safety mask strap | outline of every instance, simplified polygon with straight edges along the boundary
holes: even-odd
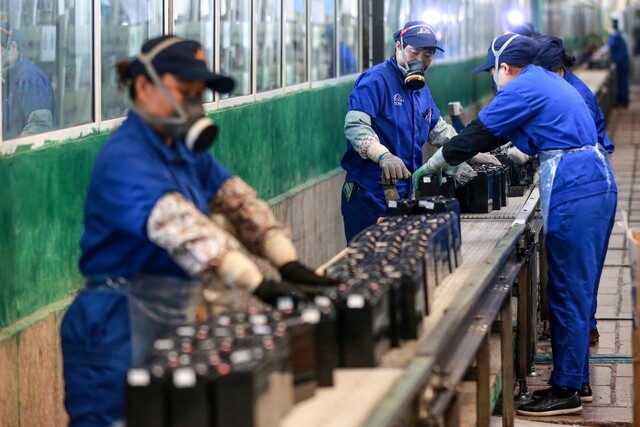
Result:
[[[184,123],[188,120],[188,115],[185,109],[175,99],[161,80],[155,68],[152,63],[153,59],[161,52],[167,48],[184,40],[176,37],[172,37],[165,40],[157,45],[147,53],[140,53],[137,57],[144,66],[149,76],[153,82],[162,92],[167,98],[174,109],[178,116],[177,118],[168,117],[163,119],[165,122],[179,124]]]
[[[499,50],[496,50],[495,45],[496,42],[499,37],[493,40],[491,45],[491,49],[495,59],[494,66],[495,72],[493,78],[498,91],[501,87],[498,80],[499,66],[500,63],[499,60],[500,55],[504,52],[507,47],[513,40],[519,36],[518,34],[515,34],[507,40],[501,47]]]

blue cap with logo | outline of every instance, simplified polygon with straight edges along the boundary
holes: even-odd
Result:
[[[210,89],[223,93],[231,92],[235,85],[233,80],[229,77],[214,73],[208,69],[203,48],[198,41],[184,39],[171,35],[166,35],[149,40],[144,43],[141,49],[141,54],[130,63],[128,74],[132,77],[142,74],[147,74],[148,71],[143,60],[152,65],[159,77],[168,72],[186,81],[203,80]]]
[[[488,49],[486,62],[472,70],[472,75],[483,71],[487,71],[496,66],[496,55],[498,55],[499,63],[506,63],[514,65],[527,65],[533,62],[539,51],[539,45],[537,41],[528,37],[512,33],[507,33],[494,39]]]
[[[562,39],[551,35],[543,35],[535,39],[540,45],[540,50],[534,61],[535,64],[540,66],[549,70],[555,69],[562,64],[562,56],[564,48]]]
[[[402,41],[408,45],[418,48],[435,48],[443,52],[445,51],[439,47],[434,29],[424,21],[411,21],[406,23],[402,30],[395,32],[393,36],[396,42]]]

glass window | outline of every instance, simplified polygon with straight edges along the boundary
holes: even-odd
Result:
[[[286,85],[292,85],[308,81],[307,80],[307,13],[306,0],[285,0],[285,24],[284,28],[285,36],[285,67]]]
[[[334,0],[312,0],[311,5],[311,40],[312,44],[311,51],[311,80],[316,81],[331,78],[336,76],[335,69],[335,6]]]
[[[220,36],[220,68],[221,72],[230,76],[235,80],[236,84],[234,91],[230,94],[221,95],[225,98],[231,96],[247,95],[251,94],[251,73],[252,69],[251,58],[251,0],[220,0],[220,23],[221,27]]]
[[[201,43],[204,49],[207,60],[208,67],[213,70],[214,66],[214,0],[174,0],[173,3],[174,34],[182,37],[188,39],[196,40]],[[205,92],[204,102],[209,102],[213,101],[213,94],[210,90]]]
[[[338,73],[339,76],[353,74],[359,72],[360,68],[358,43],[360,30],[358,12],[358,2],[349,0],[341,0],[340,4],[339,25],[339,34],[338,57],[339,66]]]
[[[257,91],[262,92],[282,87],[281,72],[281,0],[263,0],[257,2],[256,21],[256,28],[257,40],[256,42],[257,68],[256,72],[257,76]]]
[[[128,0],[124,1],[112,0],[101,0],[101,18],[102,22],[101,33],[102,42],[101,49],[102,71],[102,119],[108,119],[124,116],[130,103],[128,92],[118,89],[115,65],[119,61],[133,57],[138,54],[143,43],[148,39],[162,35],[162,19],[163,15],[162,2],[149,2],[145,0]],[[79,3],[89,3],[85,1],[78,0]],[[91,41],[91,37],[87,34],[87,40]],[[90,105],[90,101],[84,105]],[[91,72],[89,68],[86,72]]]
[[[62,127],[68,127],[92,121],[92,99],[92,2],[70,0],[63,2],[56,0],[40,0],[36,2],[3,1],[0,8],[2,27],[0,34],[2,54],[3,81],[2,100],[3,139],[7,140],[19,137],[41,133]]]

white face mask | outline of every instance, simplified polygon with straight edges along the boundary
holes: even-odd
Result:
[[[499,65],[500,63],[499,58],[500,54],[504,52],[507,47],[510,43],[512,41],[520,35],[515,34],[507,40],[502,46],[499,50],[496,50],[495,45],[496,42],[499,37],[493,40],[491,46],[492,53],[493,53],[495,58],[493,78],[495,84],[498,91],[502,88],[499,82],[498,75],[500,70]]]

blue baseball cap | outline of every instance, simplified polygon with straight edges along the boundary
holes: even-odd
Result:
[[[149,40],[143,44],[140,54],[129,64],[129,74],[132,78],[142,74],[149,75],[144,61],[151,64],[159,76],[169,73],[187,81],[198,80],[204,81],[207,87],[218,92],[225,93],[231,92],[236,84],[230,77],[214,73],[208,69],[203,48],[198,41],[184,39],[171,35],[166,35]]]
[[[435,48],[443,52],[445,51],[439,47],[434,29],[424,21],[411,21],[406,23],[402,30],[395,32],[393,36],[396,42],[402,41],[411,46],[418,48]]]
[[[488,49],[486,62],[482,65],[477,67],[472,70],[472,74],[476,74],[483,71],[488,71],[495,66],[495,57],[494,50],[497,54],[506,42],[511,40],[504,50],[499,53],[499,62],[517,65],[527,65],[533,62],[539,51],[539,44],[534,39],[524,36],[512,33],[506,33],[493,40]]]
[[[562,64],[562,56],[564,48],[562,39],[551,35],[543,35],[535,39],[540,44],[540,50],[534,61],[535,64],[549,70],[553,70]]]

